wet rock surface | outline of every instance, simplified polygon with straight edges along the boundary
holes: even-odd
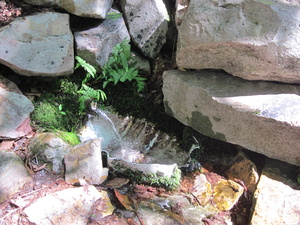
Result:
[[[76,199],[80,197],[84,199],[84,194],[89,187],[88,183],[92,183],[88,173],[81,174],[75,182],[68,182],[68,171],[74,171],[78,170],[84,172],[83,164],[80,160],[86,161],[88,158],[83,155],[93,155],[85,151],[81,146],[86,146],[86,150],[89,152],[96,147],[97,157],[101,156],[100,149],[101,144],[91,145],[85,143],[93,143],[94,139],[78,145],[72,148],[78,150],[77,153],[71,150],[65,157],[66,169],[66,176],[64,180],[61,174],[53,176],[51,171],[44,168],[32,173],[33,181],[28,183],[17,193],[0,206],[3,210],[0,218],[3,224],[9,224],[9,221],[22,221],[22,224],[28,224],[28,221],[47,224],[50,220],[55,224],[56,219],[62,219],[63,223],[67,224],[69,220],[79,217],[78,224],[83,223],[88,220],[90,224],[107,221],[118,221],[115,223],[130,224],[132,220],[139,224],[149,224],[165,222],[171,224],[205,224],[205,221],[231,221],[231,216],[230,209],[238,204],[239,199],[244,198],[239,191],[235,196],[231,192],[238,186],[243,193],[243,188],[238,184],[214,173],[204,169],[199,172],[193,173],[183,174],[180,186],[176,189],[172,191],[167,191],[160,187],[145,185],[138,185],[131,179],[122,178],[122,176],[117,170],[112,170],[109,174],[107,181],[98,183],[96,186],[99,191],[104,189],[109,192],[110,199],[101,196],[93,206],[89,205],[88,214],[80,213],[76,214],[73,210],[78,210],[81,206]],[[131,136],[140,138],[135,141],[143,143],[147,140],[151,142],[155,136],[155,129],[149,133],[141,133],[141,129],[150,130],[150,125],[143,122],[138,126],[137,121],[131,126],[139,129],[127,129],[127,139]],[[71,188],[67,183],[75,183],[75,185],[83,185],[82,189],[83,191],[82,195],[72,193],[79,188]],[[153,146],[147,146],[154,149],[156,145],[166,146],[166,139],[157,138],[157,142],[153,142]],[[96,165],[90,167],[89,173],[95,175],[95,171],[99,166],[99,160]],[[74,167],[69,167],[69,158],[74,158],[78,164]],[[117,214],[110,215],[106,212],[115,206],[117,209]],[[64,204],[55,203],[53,207],[49,201],[54,197],[55,202],[63,200]],[[170,138],[168,143],[176,147],[176,142]],[[16,213],[22,211],[27,215],[25,218],[22,214]],[[63,218],[61,212],[69,212]],[[60,205],[61,210],[55,206]],[[119,128],[126,128],[124,125]],[[224,204],[228,205],[224,209]],[[37,213],[40,209],[41,213]],[[58,137],[53,137],[54,140]]]

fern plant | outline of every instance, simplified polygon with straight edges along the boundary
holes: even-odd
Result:
[[[98,75],[95,67],[86,62],[85,60],[78,56],[76,56],[77,63],[75,69],[82,67],[86,72],[86,76],[82,81],[80,89],[78,92],[81,96],[79,97],[80,109],[81,112],[84,112],[85,108],[85,102],[88,100],[103,101],[107,99],[106,93],[99,89],[95,89],[88,85],[90,81],[103,81],[103,88],[105,88],[109,83],[113,83],[115,86],[118,82],[135,81],[138,92],[144,90],[145,84],[145,78],[139,76],[138,71],[130,61],[132,61],[131,50],[129,40],[126,39],[119,44],[117,44],[113,49],[112,54],[109,58],[107,63],[102,67],[102,74]]]
[[[136,82],[138,92],[144,90],[145,84],[145,78],[139,76],[138,71],[130,61],[132,60],[131,52],[131,48],[129,42],[129,40],[125,39],[120,43],[115,46],[112,52],[112,54],[109,58],[107,63],[102,67],[102,75],[98,79],[102,78],[106,81],[103,82],[103,88],[107,87],[107,84],[111,82],[115,85],[119,82],[134,81]]]
[[[95,67],[86,62],[86,61],[78,56],[76,56],[77,63],[75,67],[75,69],[81,67],[86,71],[86,75],[84,79],[82,81],[80,89],[79,88],[78,93],[81,95],[78,100],[80,105],[79,109],[82,114],[85,110],[86,106],[86,101],[91,100],[97,101],[101,100],[103,101],[107,99],[106,93],[99,89],[95,89],[89,86],[88,87],[88,82],[92,79],[96,79],[97,74],[96,71]]]

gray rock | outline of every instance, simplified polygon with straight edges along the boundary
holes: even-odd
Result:
[[[4,139],[17,138],[28,134],[31,130],[29,114],[34,110],[34,106],[28,98],[24,96],[14,83],[13,83],[1,76],[0,77],[0,139]]]
[[[139,72],[139,74],[142,74],[146,76],[151,76],[151,68],[149,60],[148,60],[144,57],[138,53],[136,52],[132,52],[132,61],[129,63],[132,63],[134,66]]]
[[[293,1],[275,1],[231,0],[218,1],[204,0],[191,0],[188,11],[184,16],[182,23],[178,28],[178,38],[177,63],[179,67],[198,69],[222,69],[231,74],[237,76],[250,80],[262,80],[279,81],[287,83],[300,83],[299,69],[300,57],[300,46],[297,41],[300,37],[300,18],[296,16],[300,8],[299,2]]]
[[[47,12],[45,13],[41,13],[16,19],[7,26],[0,28],[0,63],[1,63],[9,67],[18,74],[30,76],[56,76],[67,75],[73,73],[74,67],[74,60],[73,37],[69,25],[69,15],[59,13]]]
[[[64,170],[63,159],[66,154],[70,151],[71,147],[71,146],[58,137],[54,134],[50,133],[37,133],[34,138],[33,138],[29,141],[28,148],[31,154],[37,156],[40,164],[44,164],[45,163],[50,164],[50,170],[51,170],[56,173],[62,173]]]
[[[300,187],[296,180],[297,171],[297,167],[289,165],[285,163],[275,160],[267,159],[265,167],[263,169],[254,197],[253,205],[252,209],[253,213],[250,225],[259,225],[263,224],[274,225],[283,224],[296,225],[300,224],[300,219],[299,215],[300,209]]]
[[[14,152],[6,151],[1,151],[0,154],[0,204],[4,201],[11,195],[18,191],[24,184],[32,180],[32,179],[29,174],[24,165],[24,163]]]
[[[66,225],[72,224],[73,225],[84,225],[88,224],[92,209],[97,200],[101,198],[101,202],[103,207],[109,206],[110,208],[106,207],[106,211],[112,213],[113,207],[110,202],[106,191],[99,192],[94,186],[85,186],[83,187],[66,189],[44,197],[37,200],[36,202],[25,208],[24,213],[26,214],[29,221],[35,224],[51,225],[55,224]]]
[[[83,179],[90,184],[98,185],[105,181],[107,177],[108,173],[108,169],[102,167],[101,143],[102,139],[100,138],[90,140],[86,141],[72,148],[69,153],[65,156],[64,160],[66,169],[65,178],[66,182],[74,184],[79,182],[80,184],[82,178]]]
[[[238,145],[255,152],[296,165],[300,165],[299,139],[300,131],[300,125],[299,121],[300,115],[300,87],[296,85],[288,85],[258,81],[248,81],[220,72],[204,71],[194,72],[172,71],[166,71],[163,76],[164,86],[163,85],[164,103],[165,107],[168,114],[174,117],[184,124],[207,136]]]
[[[64,9],[68,12],[75,15],[83,17],[91,17],[95,18],[104,19],[105,18],[107,13],[110,9],[112,5],[113,1],[114,0],[25,0],[23,1],[29,4],[44,6],[50,6],[59,7]]]
[[[129,27],[129,32],[131,36],[132,40],[140,49],[144,55],[151,58],[155,58],[159,53],[162,47],[166,41],[166,35],[168,28],[168,22],[169,18],[167,10],[162,0],[150,0],[142,2],[138,0],[122,0],[121,4],[125,17],[127,23]]]
[[[88,30],[76,32],[74,34],[77,47],[77,55],[84,59],[93,66],[97,65],[101,67],[106,64],[111,53],[115,45],[119,44],[125,39],[130,39],[130,37],[124,21],[123,17],[115,19],[116,18],[108,18],[101,22],[100,20],[98,25]],[[116,10],[111,10],[110,13],[120,13]]]

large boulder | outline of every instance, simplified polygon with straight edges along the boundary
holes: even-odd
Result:
[[[32,102],[25,96],[21,92],[16,85],[12,82],[5,78],[0,75],[0,139],[6,139],[17,138],[25,135],[31,132],[30,119],[29,115],[34,109]]]
[[[178,26],[178,42],[177,63],[179,67],[197,69],[222,69],[231,74],[237,76],[250,80],[262,80],[277,81],[289,83],[300,83],[300,47],[299,43],[300,33],[300,17],[297,16],[300,9],[300,3],[296,1],[280,1],[272,0],[268,1],[252,0],[226,0],[222,1],[202,0],[191,0],[188,10],[183,18],[180,26]]]
[[[130,39],[130,37],[126,26],[123,17],[117,18],[108,18],[103,21],[99,21],[93,28],[87,30],[79,31],[75,32],[74,35],[77,47],[77,55],[84,59],[92,65],[97,65],[101,67],[106,64],[111,53],[115,45],[119,44],[125,39]],[[117,14],[120,13],[116,10],[112,10],[109,12]]]
[[[281,84],[261,81],[247,81],[240,78],[231,76],[223,72],[203,71],[194,72],[172,71],[166,71],[163,76],[164,86],[163,85],[164,103],[166,112],[174,117],[184,124],[207,136],[238,145],[258,153],[296,165],[300,166],[299,136],[300,138],[300,87],[296,85]]]
[[[51,6],[63,8],[63,9],[72,14],[83,17],[91,17],[95,18],[104,19],[105,18],[107,13],[110,9],[112,5],[113,1],[114,0],[25,0],[23,1],[29,4],[44,6]]]
[[[146,1],[134,0],[122,0],[121,4],[125,18],[129,28],[129,32],[131,36],[132,40],[143,53],[146,57],[154,58],[158,55],[162,47],[166,41],[166,34],[168,30],[168,22],[169,18],[167,10],[163,0],[150,0]]]
[[[9,67],[18,74],[30,76],[58,76],[72,74],[74,69],[74,60],[73,37],[69,25],[69,14],[47,12],[16,19],[7,26],[0,28],[0,63],[1,63]]]

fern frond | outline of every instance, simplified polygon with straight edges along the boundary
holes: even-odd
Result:
[[[85,60],[78,56],[76,56],[75,59],[76,59],[78,63],[76,64],[75,69],[76,69],[81,66],[87,73],[87,78],[91,78],[89,77],[95,78],[96,76],[96,68],[90,64],[85,61]]]

